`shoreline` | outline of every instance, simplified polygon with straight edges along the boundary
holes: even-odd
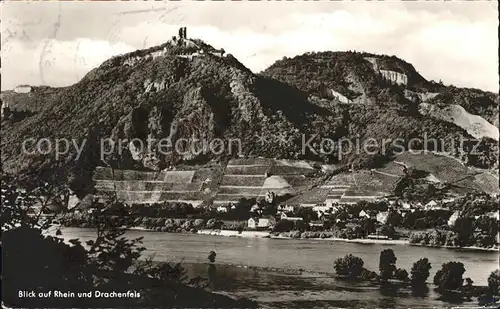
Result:
[[[466,250],[475,251],[494,252],[498,252],[500,248],[486,248],[474,246],[461,247],[441,246],[432,246],[410,243],[409,240],[397,240],[361,239],[347,239],[331,237],[329,238],[294,238],[286,236],[273,236],[270,232],[258,231],[244,231],[240,234],[238,231],[226,230],[209,230],[206,229],[197,231],[197,234],[204,235],[249,238],[268,238],[272,239],[295,240],[293,239],[302,240],[325,241],[348,242],[362,244],[370,244],[393,245],[400,245],[419,246],[439,249],[441,248],[455,250]]]
[[[239,231],[227,230],[220,230],[200,229],[202,230],[198,230],[196,234],[203,235],[220,236],[231,237],[252,238],[272,238],[269,232],[265,231],[243,231],[240,233]]]
[[[446,246],[432,246],[420,244],[413,243],[412,245],[411,243],[408,245],[414,246],[418,246],[434,248],[440,248],[456,250],[478,251],[491,252],[500,252],[500,248],[494,248],[496,247],[491,248],[487,248],[475,246],[460,247]]]

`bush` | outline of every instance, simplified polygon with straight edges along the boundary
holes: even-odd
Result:
[[[492,294],[496,295],[500,295],[500,270],[497,269],[490,274],[488,278],[488,287]]]
[[[342,276],[348,278],[357,278],[362,274],[363,268],[364,263],[362,259],[356,256],[350,254],[342,258],[338,258],[334,263],[334,268],[337,275]]]
[[[205,222],[205,220],[201,219],[195,219],[195,221],[193,223],[193,227],[198,228],[202,228],[204,226]]]
[[[307,231],[309,229],[309,225],[304,221],[302,220],[298,220],[300,221],[295,221],[294,228],[294,229],[299,231],[302,232]]]
[[[409,276],[408,272],[404,269],[400,269],[402,268],[395,270],[394,278],[401,281],[405,281],[405,282],[409,280]]]
[[[376,272],[367,270],[366,268],[363,268],[361,273],[359,277],[360,279],[370,281],[374,280],[378,280],[379,278],[378,274]]]
[[[442,265],[442,269],[438,271],[434,277],[434,284],[438,286],[438,290],[444,291],[451,290],[458,290],[462,288],[463,282],[463,277],[462,277],[465,272],[465,268],[462,262],[449,262]]]
[[[380,233],[385,236],[386,236],[391,239],[394,239],[396,235],[396,233],[395,228],[391,225],[385,225],[383,226],[382,227]]]
[[[187,285],[185,271],[181,265],[139,259],[145,248],[141,246],[142,238],[129,239],[124,236],[127,226],[126,210],[113,200],[110,204],[89,214],[90,219],[96,227],[97,233],[95,240],[86,241],[85,246],[77,239],[70,240],[70,244],[65,243],[62,238],[47,236],[46,230],[52,223],[42,226],[17,212],[23,208],[16,199],[16,191],[10,192],[2,190],[1,202],[2,234],[2,262],[10,267],[2,268],[2,305],[19,308],[53,308],[57,307],[68,308],[73,307],[102,308],[106,307],[131,308],[165,307],[166,303],[170,307],[256,307],[254,302],[234,300],[225,296],[210,293],[204,290]],[[39,298],[19,297],[18,291],[29,291],[37,293],[57,290],[71,291],[75,293],[97,290],[104,292],[118,292],[136,291],[141,293],[137,298],[116,298],[94,297],[78,299],[72,297],[64,298],[45,297]],[[30,244],[25,246],[18,244]]]
[[[273,229],[273,232],[279,233],[284,232],[288,232],[294,229],[294,225],[293,221],[288,220],[284,219],[280,219],[276,224]]]

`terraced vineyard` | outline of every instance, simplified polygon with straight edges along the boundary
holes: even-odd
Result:
[[[118,199],[128,203],[142,203],[173,202],[178,201],[190,203],[197,206],[214,195],[210,185],[217,169],[212,170],[208,169],[168,171],[152,172],[125,170],[114,170],[104,167],[98,167],[94,174],[95,187],[100,198],[105,199],[111,194],[116,194]]]
[[[320,175],[308,162],[259,158],[232,159],[225,166],[218,164],[183,170],[152,172],[125,170],[112,170],[108,168],[100,167],[95,171],[94,178],[98,195],[103,198],[110,194],[116,194],[118,198],[130,203],[146,203],[182,201],[198,205],[205,201],[220,205],[237,202],[241,198],[256,198],[270,191],[278,195],[294,195],[286,202],[291,205],[312,206],[317,204],[354,203],[364,200],[372,200],[392,194],[396,183],[404,174],[404,165],[429,172],[428,181],[435,183],[445,183],[452,184],[450,191],[460,195],[474,190],[489,193],[498,193],[498,177],[487,171],[467,167],[455,159],[433,154],[410,154],[406,153],[396,157],[394,161],[380,168],[335,174],[327,181],[322,182]]]
[[[309,190],[303,192],[299,195],[290,199],[287,203],[291,205],[299,205],[308,207],[312,207],[319,204],[323,204],[326,200],[330,193],[331,188],[316,187]]]
[[[222,178],[218,193],[213,204],[221,204],[234,203],[243,198],[256,198],[260,196],[264,196],[269,190],[277,195],[294,194],[311,182],[305,175],[315,171],[307,162],[297,161],[257,158],[255,159],[238,159],[230,160],[227,165]]]

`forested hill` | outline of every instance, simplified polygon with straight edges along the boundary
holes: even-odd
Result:
[[[325,98],[329,98],[340,95],[354,103],[368,103],[380,105],[410,105],[425,102],[430,102],[436,104],[458,104],[470,113],[484,118],[489,122],[498,127],[498,108],[499,98],[498,94],[469,88],[460,88],[452,86],[445,86],[440,82],[428,81],[409,63],[394,56],[379,55],[362,52],[329,52],[306,53],[292,58],[284,57],[265,70],[262,74],[291,85],[310,94]]]
[[[446,87],[427,81],[415,71],[411,65],[393,58],[376,56],[374,61],[368,54],[348,53],[331,53],[307,54],[278,62],[261,75],[254,74],[231,55],[197,39],[180,39],[170,41],[162,45],[111,58],[90,72],[74,85],[62,88],[34,87],[23,92],[2,92],[2,106],[7,107],[2,117],[1,142],[2,167],[5,171],[22,174],[49,172],[56,166],[73,171],[74,177],[88,179],[96,165],[108,165],[124,168],[159,170],[175,164],[203,164],[212,160],[223,160],[234,156],[306,159],[336,163],[353,163],[362,167],[370,167],[391,159],[392,150],[370,154],[363,152],[352,152],[339,157],[337,152],[325,153],[303,152],[303,139],[314,135],[335,140],[346,138],[363,142],[369,138],[410,140],[415,137],[428,136],[448,141],[472,137],[464,128],[452,122],[419,114],[418,103],[441,91],[453,97]],[[229,145],[223,153],[207,153],[204,148],[186,149],[182,152],[159,153],[155,144],[144,150],[125,148],[120,155],[110,155],[101,160],[99,142],[102,138],[153,140],[170,138],[174,144],[179,139],[191,139],[194,135],[211,141],[219,137],[225,141],[237,138],[241,140],[242,152],[229,151]],[[76,151],[56,162],[54,154],[29,154],[21,152],[21,143],[28,137],[37,140],[43,138],[65,138],[78,143],[86,139],[82,156],[76,160]],[[495,165],[499,145],[486,137],[481,156],[471,155],[469,147],[460,153],[461,158],[476,166],[491,167]],[[488,115],[491,110],[489,100],[481,107],[472,100],[458,100],[468,110]],[[336,94],[346,96],[347,101]]]

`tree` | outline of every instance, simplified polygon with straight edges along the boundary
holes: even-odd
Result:
[[[497,269],[490,274],[488,278],[488,286],[490,291],[495,295],[500,295],[500,270]]]
[[[392,226],[398,226],[401,224],[402,220],[402,215],[395,211],[389,211],[386,223]]]
[[[441,269],[436,273],[433,280],[434,284],[438,286],[438,290],[444,291],[451,290],[459,290],[462,286],[464,281],[462,276],[465,272],[465,268],[462,262],[449,262],[443,264]]]
[[[272,231],[278,233],[291,231],[294,227],[294,225],[293,221],[288,220],[284,219],[282,219],[277,222]]]
[[[295,221],[294,228],[296,230],[303,232],[309,229],[309,225],[303,220],[297,220],[299,221]]]
[[[386,236],[391,239],[395,239],[394,238],[396,234],[395,228],[391,225],[387,225],[387,224],[381,227],[380,233],[385,236]]]
[[[396,270],[396,261],[397,259],[392,249],[386,249],[381,252],[379,261],[379,265],[380,277],[383,280],[387,280],[393,277]]]
[[[432,267],[427,258],[422,258],[413,264],[411,271],[411,283],[413,287],[424,286],[430,274],[429,271]]]
[[[349,254],[342,258],[336,259],[334,263],[334,268],[337,275],[348,278],[356,278],[360,276],[363,270],[364,263],[362,259],[356,256]]]
[[[478,218],[478,219],[474,221],[474,229],[478,229],[485,234],[491,237],[491,238],[495,238],[498,232],[499,228],[498,222],[495,218],[483,215]]]
[[[160,263],[151,259],[139,259],[144,249],[141,245],[141,238],[129,239],[125,237],[125,231],[130,221],[121,211],[125,209],[112,200],[103,207],[95,208],[91,218],[97,228],[97,239],[86,241],[86,247],[77,239],[69,240],[70,244],[65,243],[63,238],[47,236],[46,229],[52,222],[43,225],[35,224],[29,217],[22,217],[23,213],[28,213],[23,201],[16,197],[21,190],[13,186],[13,190],[2,190],[2,206],[1,210],[2,224],[2,262],[9,267],[2,268],[2,302],[9,307],[48,307],[157,307],[166,305],[178,307],[255,307],[255,303],[247,301],[237,301],[186,285],[185,269],[179,264]],[[135,298],[121,298],[93,297],[82,299],[45,297],[39,298],[19,297],[18,292],[30,290],[36,293],[58,290],[68,290],[76,293],[97,290],[104,292],[115,292],[140,291],[140,295]],[[2,176],[2,189],[4,185]]]
[[[469,245],[471,241],[473,234],[474,229],[473,227],[474,225],[473,218],[469,217],[459,217],[455,222],[454,226],[453,226],[452,230],[458,234],[456,241],[455,241],[457,245],[461,247]]]
[[[304,221],[308,222],[316,220],[318,220],[318,216],[316,211],[309,207],[301,207],[296,211],[296,215],[299,217],[303,218]]]
[[[260,196],[258,198],[257,196],[256,203],[256,204],[262,207],[267,205],[267,203],[264,197]]]
[[[376,232],[376,220],[371,218],[366,218],[362,220],[360,224],[361,226],[361,228],[365,237],[368,235],[373,233]]]

